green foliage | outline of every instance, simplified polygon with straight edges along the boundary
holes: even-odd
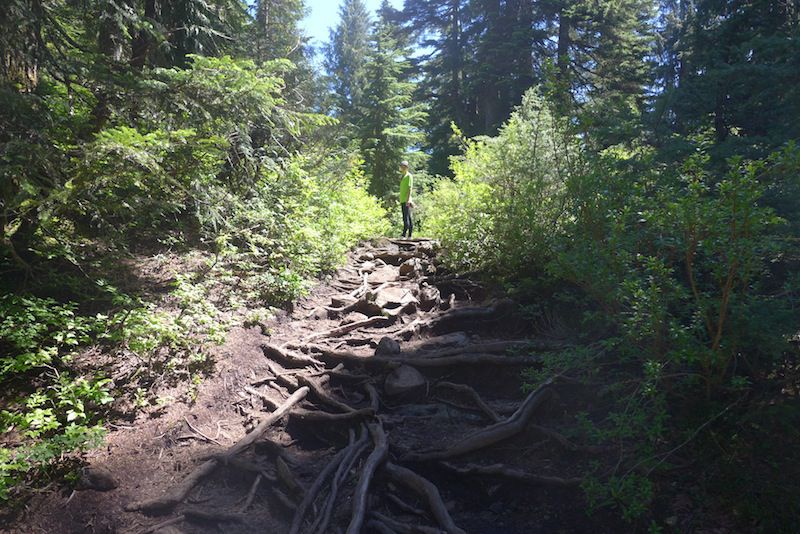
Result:
[[[429,218],[423,223],[429,232],[441,239],[443,248],[456,266],[470,270],[489,268],[502,274],[522,277],[541,270],[549,259],[549,250],[562,232],[570,178],[581,168],[582,162],[576,139],[569,134],[561,120],[554,116],[545,100],[539,96],[536,88],[526,94],[521,106],[495,138],[480,138],[467,141],[464,157],[452,159],[452,169],[455,176],[453,182],[441,181],[438,188],[427,198]]]
[[[101,326],[97,319],[77,316],[75,304],[59,304],[51,299],[5,295],[0,298],[0,349],[4,353],[0,363],[0,380],[4,393],[4,408],[0,413],[0,431],[4,436],[4,445],[0,450],[0,502],[11,498],[25,478],[42,473],[67,454],[95,446],[104,436],[104,429],[97,420],[97,410],[113,400],[108,391],[110,380],[93,377],[74,377],[64,366],[80,345],[86,343]],[[20,386],[25,393],[18,397]]]

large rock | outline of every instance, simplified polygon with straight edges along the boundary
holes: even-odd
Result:
[[[395,340],[391,338],[385,336],[381,338],[375,351],[375,355],[378,356],[395,355],[400,353],[401,349],[399,343]]]
[[[368,282],[374,285],[379,285],[384,283],[396,281],[398,277],[397,273],[397,269],[391,266],[386,265],[376,269],[375,271],[370,274],[369,273]]]
[[[87,466],[82,469],[81,476],[78,484],[78,488],[84,490],[109,491],[117,488],[118,484],[115,478],[107,468],[98,466]]]
[[[419,307],[424,311],[430,311],[441,304],[441,297],[439,289],[434,286],[428,286],[426,285],[421,288],[418,295]]]
[[[345,294],[341,295],[335,295],[331,297],[331,306],[337,308],[341,308],[355,303],[357,299],[355,297],[348,295]]]
[[[374,303],[385,309],[387,308],[392,309],[400,307],[401,308],[412,303],[418,303],[416,298],[410,289],[399,287],[388,287],[381,290],[375,294]]]
[[[417,399],[424,396],[426,391],[426,380],[422,374],[414,368],[406,365],[402,365],[395,369],[385,378],[384,389],[387,395],[396,399],[409,400]]]
[[[412,258],[402,263],[399,268],[399,272],[400,276],[412,277],[422,272],[423,268],[422,263],[418,258]]]

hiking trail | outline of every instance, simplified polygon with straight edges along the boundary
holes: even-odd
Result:
[[[428,533],[539,532],[581,524],[574,511],[583,508],[577,459],[596,452],[557,431],[564,412],[582,409],[580,397],[567,394],[574,385],[552,377],[525,395],[520,372],[537,364],[537,353],[564,347],[563,339],[533,338],[514,301],[493,298],[487,289],[470,278],[442,272],[436,261],[437,243],[427,239],[385,239],[363,245],[351,252],[349,262],[288,313],[270,320],[264,327],[235,328],[220,351],[214,375],[200,385],[195,403],[167,405],[161,413],[114,426],[105,449],[92,454],[85,475],[102,481],[104,473],[114,482],[89,484],[68,497],[41,496],[29,506],[22,531],[159,533],[264,532]]]

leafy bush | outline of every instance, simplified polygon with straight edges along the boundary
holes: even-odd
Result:
[[[424,221],[427,231],[440,238],[449,259],[460,267],[472,269],[489,268],[502,274],[519,277],[541,271],[548,259],[553,242],[561,233],[570,179],[583,165],[577,139],[569,133],[565,123],[551,112],[549,105],[538,93],[538,88],[533,88],[526,93],[522,103],[496,137],[465,140],[465,155],[452,160],[453,182],[441,181],[438,188],[426,199],[428,218]]]
[[[65,454],[95,446],[104,437],[104,429],[97,418],[97,409],[112,400],[107,387],[110,380],[93,377],[75,377],[65,369],[65,363],[80,344],[86,343],[100,326],[95,320],[75,315],[75,304],[59,304],[51,299],[5,295],[0,297],[0,345],[3,355],[0,365],[0,380],[4,393],[4,408],[0,413],[0,430],[4,435],[4,446],[0,448],[0,501],[7,500],[22,479],[44,471]]]

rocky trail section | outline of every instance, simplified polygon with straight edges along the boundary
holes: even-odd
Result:
[[[521,386],[521,370],[537,365],[539,352],[560,347],[555,340],[530,339],[513,301],[492,299],[480,284],[454,274],[442,274],[436,263],[436,243],[427,239],[386,240],[354,250],[350,263],[289,314],[270,325],[268,336],[252,334],[243,343],[261,354],[254,365],[245,357],[220,374],[223,385],[200,394],[197,403],[219,407],[200,416],[179,412],[192,444],[149,453],[148,460],[160,466],[157,475],[128,476],[117,496],[118,512],[105,531],[175,534],[182,532],[399,533],[534,532],[566,523],[559,514],[580,505],[575,457],[592,452],[556,431],[567,404],[560,385],[549,379],[524,396]],[[227,419],[212,438],[200,429],[213,426],[212,417]],[[232,354],[246,352],[240,345]],[[136,460],[125,468],[136,470]]]

